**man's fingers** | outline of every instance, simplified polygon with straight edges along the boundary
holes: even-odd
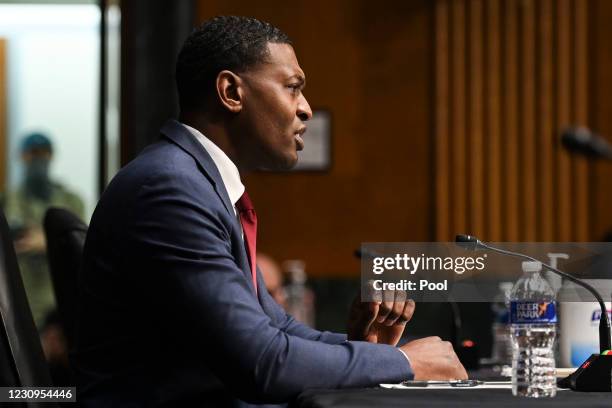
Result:
[[[398,322],[403,324],[409,320],[404,318],[404,311],[406,307],[406,300],[407,296],[405,291],[396,291],[394,295],[394,302],[391,306],[390,310],[385,319],[383,324],[387,326],[392,326]]]
[[[365,339],[370,332],[370,329],[376,318],[379,312],[380,304],[379,302],[367,302],[366,307],[360,317],[360,325],[362,328],[362,334]]]
[[[461,379],[467,379],[468,375],[453,349],[452,344],[439,338],[434,336],[420,339],[409,342],[401,347],[410,359],[414,374],[416,380],[438,380]]]
[[[374,289],[374,280],[369,280],[365,286],[362,290],[362,301],[375,302],[382,302],[383,298],[383,295],[381,290]]]
[[[460,368],[459,372],[458,377],[457,379],[462,380],[466,380],[469,378],[467,372],[462,364],[460,362],[458,363]]]
[[[378,311],[378,316],[376,320],[379,323],[383,323],[391,312],[393,308],[394,303],[389,301],[385,301],[380,304],[380,307]]]
[[[382,301],[379,308],[378,313],[376,320],[379,323],[383,323],[391,311],[392,310],[395,297],[394,291],[384,290],[386,291],[382,291]]]
[[[363,302],[361,303],[359,319],[360,323],[367,328],[374,322],[379,312],[380,302],[371,302]]]
[[[395,302],[392,307],[392,309],[388,315],[383,325],[390,326],[394,325],[399,318],[402,314],[404,307],[405,303],[403,302]]]
[[[414,300],[410,299],[409,299],[404,303],[404,308],[401,314],[398,318],[396,322],[398,324],[404,324],[411,320],[412,317],[414,313],[416,305],[415,304]]]
[[[373,323],[377,316],[379,312],[380,306],[380,302],[368,302],[367,307],[367,313],[364,314],[364,319],[362,319],[370,324]]]
[[[348,329],[347,333],[350,340],[365,340],[371,329],[372,324],[377,318],[380,302],[362,301],[361,295],[357,295],[354,299],[351,308],[347,327]]]
[[[352,310],[356,313],[356,320],[363,325],[364,324],[373,322],[376,318],[378,314],[379,310],[380,301],[371,301],[370,299],[361,301],[358,295],[353,302]]]

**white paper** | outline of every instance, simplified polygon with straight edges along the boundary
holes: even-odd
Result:
[[[416,386],[406,386],[402,384],[380,384],[380,388],[393,389],[406,389],[417,390],[436,389],[434,390],[447,389],[455,390],[462,389],[505,389],[512,390],[512,385],[511,381],[504,381],[502,382],[487,382],[475,386],[467,387],[454,387],[449,384],[430,384],[426,387]]]

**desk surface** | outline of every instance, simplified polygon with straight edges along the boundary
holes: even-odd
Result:
[[[531,407],[604,407],[608,408],[612,407],[612,393],[581,393],[568,390],[558,391],[556,397],[539,399],[514,397],[510,390],[491,389],[431,390],[404,390],[375,388],[373,389],[314,390],[306,391],[298,397],[295,406],[301,408],[375,408],[400,407],[405,408],[428,407],[478,407],[511,408],[518,407],[522,408]]]

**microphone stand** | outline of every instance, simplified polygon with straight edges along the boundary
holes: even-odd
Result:
[[[497,248],[484,243],[475,237],[468,235],[457,235],[455,241],[459,245],[464,248],[471,250],[485,249],[505,255],[522,258],[532,261],[539,262],[548,269],[555,273],[588,290],[597,300],[601,309],[599,329],[599,334],[600,354],[594,354],[581,365],[576,371],[566,378],[559,381],[558,385],[563,388],[570,388],[581,391],[612,391],[611,379],[612,373],[612,356],[603,354],[612,349],[611,342],[611,337],[610,324],[605,303],[599,293],[589,284],[571,275],[527,255]]]

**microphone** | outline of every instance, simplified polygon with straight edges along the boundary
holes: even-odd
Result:
[[[601,314],[599,328],[599,333],[600,353],[612,349],[611,340],[611,336],[610,325],[605,304],[599,293],[589,284],[571,275],[527,255],[505,250],[488,245],[473,236],[467,235],[457,235],[455,240],[458,245],[468,250],[487,249],[499,253],[510,256],[518,257],[532,261],[540,262],[545,267],[555,273],[567,279],[588,290],[597,300],[601,309]]]
[[[587,127],[575,127],[565,129],[561,135],[561,143],[569,152],[579,154],[592,159],[597,159],[612,160],[612,145],[602,137],[592,132]]]
[[[469,250],[485,249],[505,255],[526,259],[532,261],[539,262],[545,267],[551,271],[588,290],[597,300],[601,309],[601,313],[599,327],[599,333],[600,355],[594,354],[573,373],[566,378],[559,381],[558,386],[583,391],[612,391],[611,379],[612,357],[606,355],[612,347],[611,342],[610,322],[608,318],[606,306],[600,294],[589,284],[571,275],[527,255],[498,248],[489,245],[470,235],[457,235],[455,241],[460,246]]]

